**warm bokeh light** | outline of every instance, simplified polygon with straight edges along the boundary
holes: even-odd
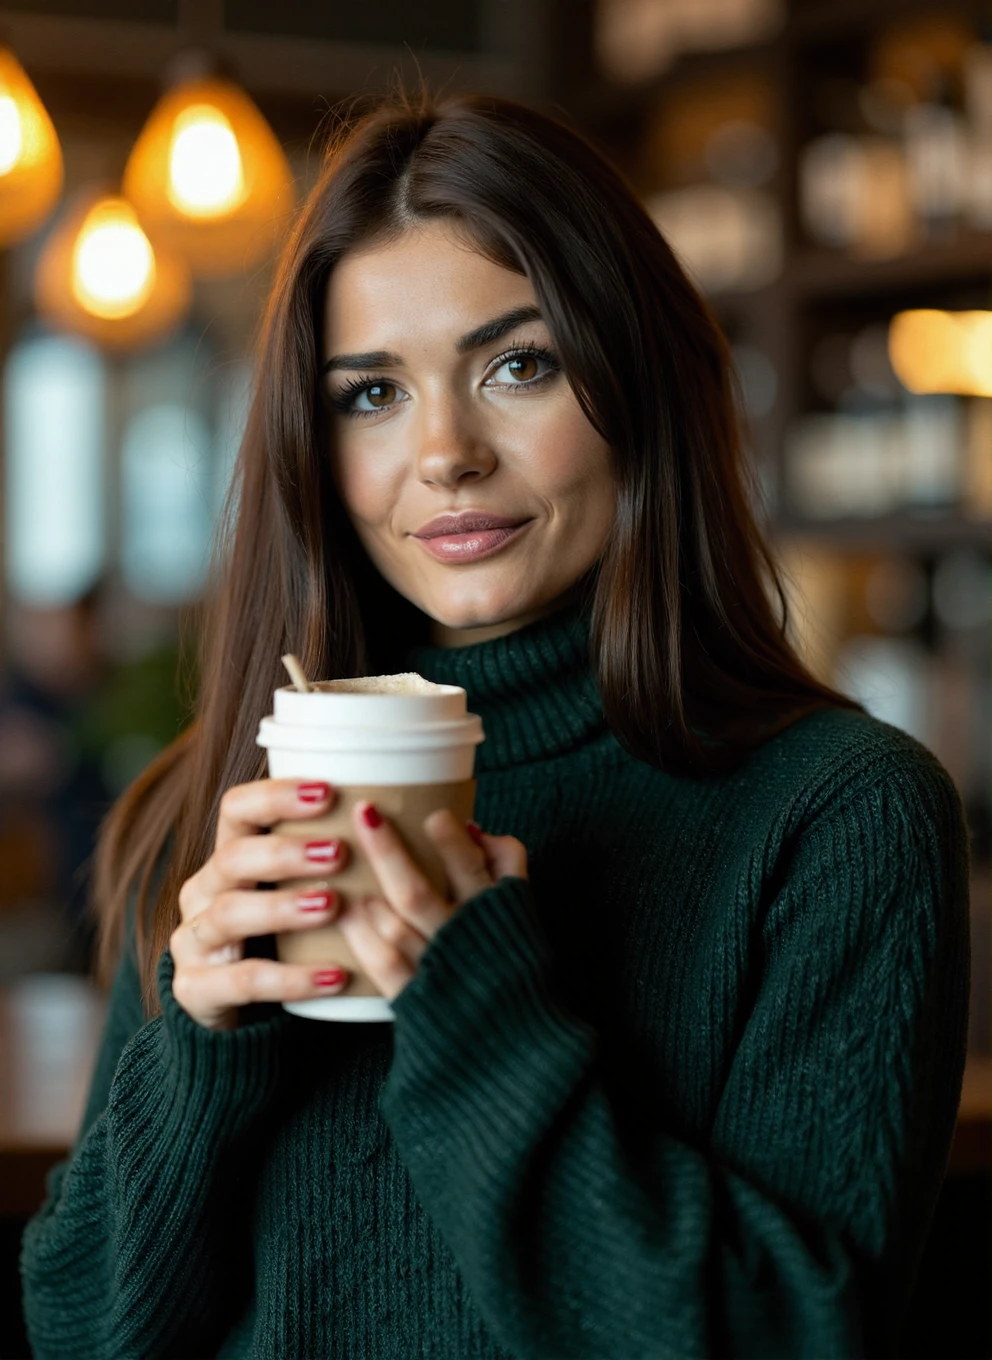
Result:
[[[992,313],[984,310],[961,314],[969,319],[964,323],[963,350],[964,369],[974,385],[971,390],[974,395],[992,397]]]
[[[138,224],[133,208],[123,198],[111,197],[102,200],[91,209],[83,223],[73,249],[72,262],[72,290],[78,304],[94,316],[107,319],[118,319],[131,315],[143,306],[153,290],[156,275],[155,258],[150,242]]]
[[[0,95],[0,175],[5,175],[14,168],[23,150],[23,134],[20,116],[14,99],[8,95]]]
[[[124,192],[137,210],[139,219],[156,241],[161,240],[185,258],[193,272],[205,277],[220,277],[241,271],[267,255],[287,228],[295,199],[291,170],[280,145],[262,114],[244,91],[230,81],[211,77],[186,80],[166,92],[153,110],[130,155],[124,177]]]
[[[32,83],[10,49],[0,47],[0,248],[12,245],[30,235],[42,225],[54,208],[62,191],[63,163],[61,148],[53,124]]]
[[[889,328],[888,347],[892,366],[900,381],[910,391],[917,394],[946,393],[987,397],[992,396],[992,313],[984,311],[951,312],[934,309],[919,309],[899,313],[892,318]]]
[[[131,204],[121,196],[91,189],[79,197],[52,232],[39,258],[35,278],[35,298],[40,313],[58,330],[84,335],[109,349],[129,350],[157,342],[181,325],[190,307],[192,289],[188,270],[183,261],[151,240],[141,227]]]
[[[176,118],[169,158],[168,197],[178,211],[195,218],[214,218],[224,216],[235,210],[243,201],[247,192],[238,142],[229,120],[219,109],[207,104],[197,104],[186,109]]]

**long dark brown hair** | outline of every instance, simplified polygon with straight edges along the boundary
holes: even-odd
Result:
[[[591,617],[590,655],[609,728],[631,754],[675,774],[709,775],[734,766],[754,747],[816,707],[862,707],[813,677],[788,641],[788,602],[777,565],[755,519],[753,474],[742,452],[732,365],[721,329],[627,183],[586,140],[561,122],[510,101],[477,95],[440,98],[421,92],[390,97],[339,128],[284,250],[259,333],[253,398],[220,536],[201,647],[201,687],[193,723],[132,785],[109,813],[97,847],[93,898],[99,920],[98,975],[106,983],[120,950],[128,900],[137,893],[136,938],[146,1012],[156,1011],[154,968],[179,918],[178,889],[211,855],[220,795],[230,786],[265,776],[265,758],[254,737],[283,676],[279,657],[292,650],[313,677],[346,677],[401,668],[405,647],[428,638],[429,618],[386,583],[370,562],[335,492],[330,473],[330,435],[319,380],[322,321],[329,274],[346,251],[428,219],[449,219],[469,233],[483,254],[530,279],[576,398],[613,453],[617,499],[616,526],[586,588]]]

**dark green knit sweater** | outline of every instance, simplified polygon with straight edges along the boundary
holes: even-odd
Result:
[[[478,750],[477,820],[488,832],[518,836],[530,850],[530,882],[510,876],[466,903],[432,940],[415,977],[395,1001],[396,1024],[316,1024],[268,1007],[228,1034],[198,1028],[174,1002],[168,952],[158,972],[164,1015],[143,1024],[133,959],[122,962],[84,1124],[71,1159],[51,1172],[48,1200],[27,1229],[22,1263],[28,1325],[37,1360],[226,1356],[310,1360],[657,1359],[664,1357],[860,1357],[892,1354],[948,1155],[964,1066],[969,989],[968,836],[959,797],[944,767],[909,735],[856,712],[813,713],[761,747],[733,776],[677,779],[627,755],[605,727],[587,654],[588,620],[573,608],[505,637],[457,649],[417,648],[408,663],[430,679],[463,685],[488,738]]]

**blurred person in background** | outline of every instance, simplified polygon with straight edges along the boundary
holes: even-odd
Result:
[[[100,824],[113,802],[146,763],[174,739],[186,716],[181,694],[180,653],[175,640],[163,638],[133,657],[119,657],[108,644],[109,591],[106,582],[97,582],[75,601],[48,606],[11,602],[7,613],[7,666],[0,678],[0,853],[30,855],[31,871],[18,875],[26,909],[17,916],[17,942],[6,951],[5,972],[25,971],[25,966],[91,971],[97,927],[90,889],[92,860]],[[37,942],[24,947],[34,920]],[[57,914],[37,910],[39,902],[54,905]]]
[[[79,1138],[23,1239],[24,1310],[35,1356],[462,1356],[548,1360],[721,1355],[894,1356],[953,1135],[965,1058],[969,984],[967,823],[951,776],[923,745],[814,678],[790,645],[782,581],[750,508],[727,345],[713,317],[629,187],[587,142],[557,121],[499,98],[427,96],[374,108],[341,134],[286,246],[261,334],[255,392],[230,503],[196,719],[131,785],[110,816],[97,855],[103,969],[114,979],[107,1026]],[[351,841],[292,841],[271,828],[328,810],[336,790],[320,783],[269,779],[255,738],[291,651],[313,679],[403,671],[462,686],[487,735],[476,757],[478,828],[441,811],[424,822],[445,864],[452,895],[440,900],[374,804],[354,806]],[[288,1014],[279,1003],[340,992],[346,977],[275,961],[272,934],[334,920],[395,1015],[388,1025],[319,1024]],[[383,893],[338,903],[332,877],[355,845],[370,860]],[[423,546],[431,518],[468,512],[510,520],[497,544],[480,528]],[[302,896],[278,885],[301,877],[315,885]]]
[[[44,957],[48,965],[86,971],[90,962],[95,927],[86,909],[90,863],[99,824],[114,796],[105,781],[100,752],[89,739],[90,715],[110,671],[100,643],[100,585],[95,585],[75,601],[49,606],[10,603],[7,615],[7,666],[0,678],[0,836],[12,820],[34,822],[46,851],[37,884],[40,895],[56,902],[65,928],[62,940],[47,939]],[[39,917],[39,928],[51,935],[51,919]],[[16,968],[18,960],[10,957],[6,966]]]

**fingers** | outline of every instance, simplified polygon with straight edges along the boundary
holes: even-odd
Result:
[[[312,887],[273,891],[232,890],[219,894],[205,910],[182,921],[170,937],[170,948],[177,966],[222,962],[239,957],[238,950],[246,938],[310,928],[329,923],[339,912],[339,899],[328,879],[314,881]]]
[[[336,791],[327,782],[267,778],[232,787],[225,791],[219,806],[216,844],[218,848],[229,841],[254,834],[283,820],[298,819],[326,812],[336,801]]]
[[[506,876],[528,879],[528,854],[525,844],[511,835],[494,836],[481,831],[474,822],[466,825],[450,809],[438,809],[424,820],[424,829],[439,848],[457,903],[463,903]]]
[[[226,790],[219,808],[215,849],[206,864],[183,884],[179,894],[180,923],[169,940],[176,967],[173,982],[175,999],[197,1022],[210,1028],[227,1029],[237,1024],[237,1007],[256,1001],[288,1001],[338,992],[348,983],[346,971],[308,968],[244,956],[244,941],[251,937],[309,928],[334,920],[338,904],[327,877],[348,862],[348,845],[315,828],[309,841],[277,834],[259,835],[281,821],[296,821],[327,812],[336,799],[336,792],[327,782],[266,778]],[[258,883],[277,883],[297,879],[297,886],[272,892],[257,891]]]
[[[416,963],[428,943],[421,938],[418,953],[415,941],[405,940],[405,946],[415,958],[411,957],[379,932],[372,919],[383,920],[386,912],[395,920],[399,920],[387,905],[370,898],[357,906],[352,905],[342,914],[338,923],[343,937],[366,975],[383,996],[391,1000],[404,988],[414,974]]]
[[[513,836],[492,836],[482,832],[484,846],[493,881],[497,881],[506,876],[528,879],[528,852],[523,843]]]
[[[459,903],[465,902],[486,888],[493,886],[493,878],[487,860],[487,852],[469,834],[464,823],[450,810],[442,808],[435,811],[424,820],[424,828],[441,853],[455,900]]]
[[[374,897],[366,897],[359,906],[357,914],[371,925],[380,940],[399,954],[405,963],[415,968],[427,947],[428,940],[401,917],[384,900]]]
[[[423,934],[432,936],[449,917],[451,908],[438,894],[433,885],[416,863],[390,819],[383,817],[375,828],[368,826],[363,817],[364,810],[370,805],[366,802],[357,802],[352,810],[352,821],[359,847],[371,865],[383,896],[403,919]]]
[[[177,1002],[199,1023],[208,1028],[231,1028],[236,1021],[236,1008],[257,1002],[278,1002],[307,999],[340,993],[347,982],[347,973],[336,978],[333,968],[316,969],[257,958],[248,958],[224,967],[202,966],[177,970],[173,980],[173,993]]]
[[[253,889],[258,882],[277,882],[297,878],[315,878],[336,873],[348,862],[348,844],[341,839],[318,836],[312,841],[303,841],[293,837],[271,834],[266,836],[250,835],[228,840],[218,848],[202,868],[184,884],[179,896],[182,919],[198,914],[207,908],[215,897],[232,889]]]

